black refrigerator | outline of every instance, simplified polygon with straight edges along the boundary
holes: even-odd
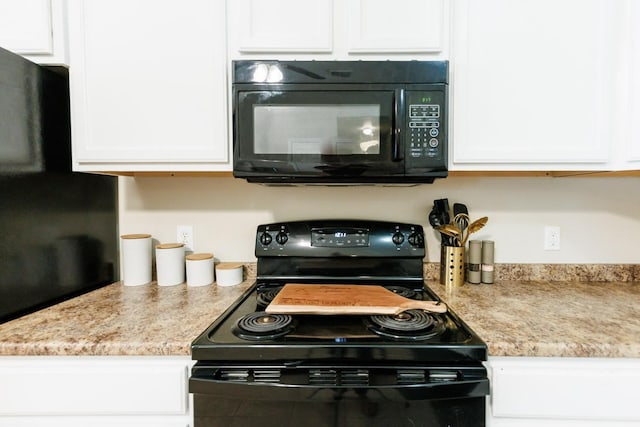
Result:
[[[66,68],[45,68],[0,48],[0,323],[4,322],[114,282],[118,276],[117,201],[117,178],[112,176],[71,172],[70,124],[68,72]]]

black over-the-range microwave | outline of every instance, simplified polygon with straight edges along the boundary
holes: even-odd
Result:
[[[435,178],[447,177],[448,61],[300,61],[242,60],[233,62],[233,118],[234,176],[253,182],[271,184],[409,184],[432,183]]]

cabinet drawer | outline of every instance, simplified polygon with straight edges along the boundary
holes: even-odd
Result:
[[[633,359],[547,359],[543,358],[539,360],[513,358],[517,360],[500,360],[491,362],[492,372],[492,412],[494,417],[609,420],[631,421],[640,419],[640,408],[637,403],[637,385],[640,380],[640,361]]]
[[[168,359],[115,357],[104,358],[94,357],[82,358],[36,358],[12,358],[0,361],[0,415],[148,415],[152,414],[167,415],[185,414],[187,410],[187,392],[188,362]]]

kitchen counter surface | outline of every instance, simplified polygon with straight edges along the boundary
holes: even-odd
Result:
[[[198,287],[188,287],[184,284],[170,287],[158,287],[155,282],[141,286],[127,287],[118,282],[53,306],[0,325],[0,355],[190,355],[190,343],[222,313],[254,282],[252,278],[236,286],[220,287],[213,285]]]
[[[640,357],[640,282],[565,282],[529,281],[525,282],[507,282],[479,285],[466,284],[450,290],[436,282],[428,282],[429,286],[488,344],[489,356],[602,357]]]
[[[640,357],[640,282],[588,282],[504,281],[491,285],[466,285],[453,289],[448,289],[434,281],[427,281],[428,285],[470,326],[488,343],[490,356],[634,357]],[[0,325],[0,355],[189,355],[191,341],[208,326],[254,282],[250,274],[244,283],[231,287],[188,287],[184,285],[160,288],[154,283],[136,287],[125,287],[119,282],[12,321]]]

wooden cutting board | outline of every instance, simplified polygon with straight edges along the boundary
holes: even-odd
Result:
[[[290,314],[383,314],[394,315],[410,309],[419,309],[436,313],[443,313],[448,310],[443,302],[414,300],[403,297],[381,286],[373,285],[321,284],[286,284],[267,307],[265,311],[269,313]]]

